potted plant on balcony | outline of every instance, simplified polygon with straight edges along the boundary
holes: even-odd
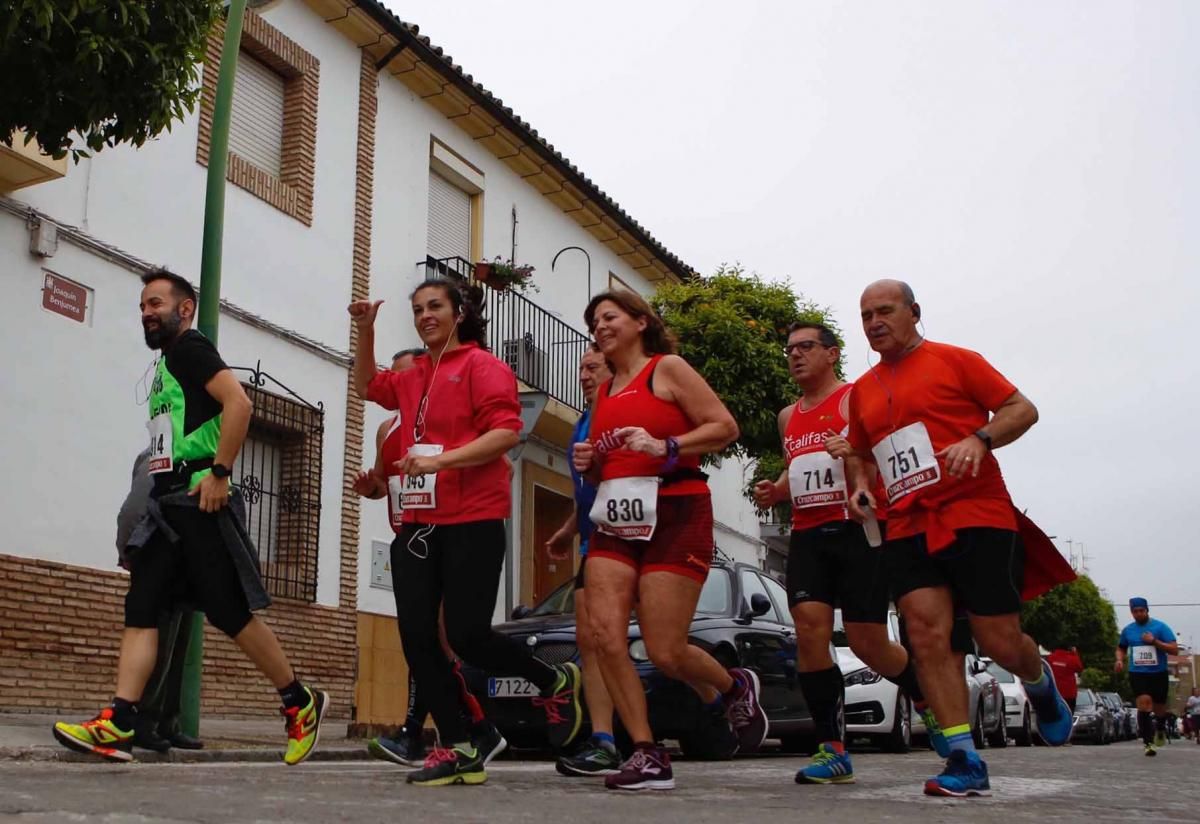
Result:
[[[516,265],[511,261],[502,261],[498,255],[492,262],[482,261],[475,265],[475,279],[499,291],[510,289],[517,292],[523,292],[529,289],[540,291],[530,278],[535,270],[533,266],[527,265]]]

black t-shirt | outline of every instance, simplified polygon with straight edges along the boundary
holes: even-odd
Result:
[[[213,343],[201,333],[193,329],[187,329],[164,354],[167,368],[179,383],[184,393],[185,403],[184,434],[190,434],[203,424],[222,412],[222,405],[205,390],[206,384],[219,372],[227,368]]]

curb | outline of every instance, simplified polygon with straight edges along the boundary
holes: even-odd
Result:
[[[133,764],[194,763],[282,763],[282,751],[277,749],[223,749],[201,750],[172,750],[166,753],[158,753],[138,749]],[[0,747],[0,762],[17,761],[36,763],[101,763],[102,759],[62,748],[46,746],[29,747]],[[330,747],[317,749],[306,761],[339,762],[373,760],[364,746],[358,747]]]

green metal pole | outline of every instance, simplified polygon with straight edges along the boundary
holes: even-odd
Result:
[[[200,276],[200,288],[198,314],[198,329],[216,345],[218,333],[223,226],[229,131],[235,73],[240,46],[245,4],[246,0],[230,0],[214,105],[207,175],[207,183]],[[198,611],[193,616],[191,628],[180,628],[191,633],[183,675],[180,722],[184,733],[193,736],[199,736],[200,699],[203,662],[203,614]]]

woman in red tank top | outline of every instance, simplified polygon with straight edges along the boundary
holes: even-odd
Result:
[[[670,789],[674,784],[668,755],[655,745],[642,684],[628,654],[628,617],[636,602],[638,620],[650,659],[666,676],[690,683],[707,705],[724,709],[745,751],[759,747],[766,732],[766,717],[758,703],[758,678],[749,670],[727,670],[702,649],[688,644],[688,632],[713,553],[713,519],[710,493],[698,463],[701,455],[725,449],[738,435],[738,426],[713,390],[687,362],[675,354],[674,338],[644,299],[630,291],[605,292],[592,298],[583,317],[615,376],[599,389],[588,441],[576,444],[572,458],[575,468],[600,485],[591,515],[596,528],[589,546],[588,581],[591,622],[604,676],[623,724],[635,743],[635,753],[605,785],[612,789]]]

